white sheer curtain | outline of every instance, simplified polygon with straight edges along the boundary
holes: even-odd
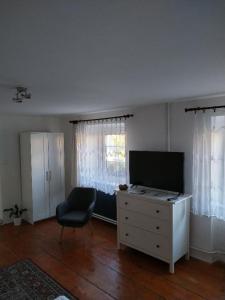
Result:
[[[225,221],[225,116],[213,115],[205,113],[198,113],[195,117],[194,139],[193,146],[193,200],[192,207],[193,213],[200,215],[204,215],[209,217],[214,216]]]
[[[119,184],[123,184],[127,182],[126,163],[126,128],[125,119],[109,119],[111,120],[84,122],[77,123],[75,130],[76,150],[77,180],[77,184],[80,186],[90,186],[109,194],[113,194],[115,189]]]
[[[218,217],[216,218],[225,220],[225,116],[216,116],[211,118],[212,126],[212,151],[211,172],[212,184],[211,188],[212,206],[212,215]]]

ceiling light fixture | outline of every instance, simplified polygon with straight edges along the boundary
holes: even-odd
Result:
[[[28,92],[28,89],[24,87],[19,86],[17,87],[16,88],[16,96],[11,99],[16,103],[23,103],[24,100],[31,99],[31,94],[32,93]]]

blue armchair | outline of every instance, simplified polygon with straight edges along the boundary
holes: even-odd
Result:
[[[93,188],[79,187],[75,187],[71,192],[66,201],[63,202],[57,206],[56,211],[56,217],[58,222],[62,227],[60,237],[60,242],[62,242],[63,237],[63,233],[64,227],[81,227],[88,223],[92,216],[96,200],[96,190]]]

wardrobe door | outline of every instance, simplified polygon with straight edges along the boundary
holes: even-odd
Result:
[[[48,169],[48,138],[46,133],[31,133],[31,163],[32,185],[33,207],[33,221],[44,219],[49,217],[49,194]]]
[[[48,154],[49,160],[49,179],[50,193],[49,191],[50,198],[49,196],[50,202],[49,201],[50,208],[50,216],[55,216],[56,212],[56,208],[58,204],[65,200],[64,174],[64,137],[63,133],[48,133],[48,150],[49,156]]]

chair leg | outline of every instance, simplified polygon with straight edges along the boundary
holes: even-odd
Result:
[[[59,243],[61,244],[63,240],[63,238],[64,226],[61,227],[60,238]]]

